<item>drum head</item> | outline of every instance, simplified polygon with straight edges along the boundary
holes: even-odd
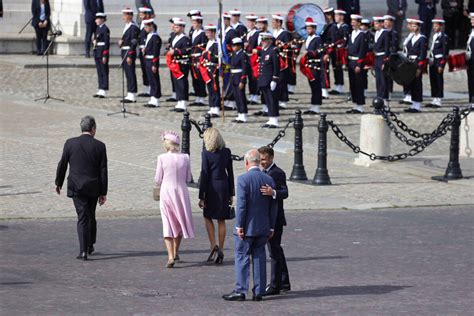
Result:
[[[298,4],[292,7],[288,13],[287,24],[287,28],[290,32],[294,32],[298,34],[302,38],[306,39],[308,35],[307,34],[305,25],[305,21],[307,17],[311,17],[317,24],[317,34],[319,35],[324,28],[325,24],[326,24],[324,12],[318,5],[310,3],[306,3],[302,4]]]

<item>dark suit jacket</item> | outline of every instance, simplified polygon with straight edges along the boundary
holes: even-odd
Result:
[[[403,20],[406,14],[407,6],[407,0],[387,0],[388,13],[398,19],[398,13],[399,11],[403,11],[404,13],[402,17],[401,17]]]
[[[61,159],[58,164],[55,182],[56,186],[62,187],[65,177],[68,165],[69,163],[69,172],[67,188],[67,197],[82,196],[95,198],[107,194],[108,184],[107,159],[105,144],[97,140],[93,136],[86,134],[81,135],[81,136],[69,139],[65,143]]]
[[[286,182],[286,173],[275,164],[274,164],[267,173],[274,180],[276,188],[275,187],[276,195],[276,199],[278,207],[278,211],[277,216],[275,227],[279,227],[287,225],[284,210],[284,205],[283,200],[288,198],[288,188]]]
[[[271,229],[274,229],[277,215],[277,202],[272,197],[261,195],[260,188],[264,185],[269,185],[275,189],[275,184],[272,178],[266,174],[262,172],[257,168],[253,168],[243,175],[239,176],[237,183],[237,196],[236,219],[236,227],[243,228],[246,237],[255,237],[268,236]]]
[[[85,22],[88,23],[93,23],[95,19],[95,16],[97,12],[105,12],[104,9],[103,1],[101,0],[84,0],[85,16]]]
[[[40,22],[40,17],[41,11],[40,0],[33,0],[31,10],[33,18],[32,19],[32,23],[31,23],[33,27],[37,27],[39,22]],[[45,3],[45,13],[46,19],[48,22],[48,29],[50,28],[51,24],[50,18],[51,12],[50,4],[48,0],[46,0]]]

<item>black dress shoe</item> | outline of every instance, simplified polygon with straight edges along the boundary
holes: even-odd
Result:
[[[355,109],[352,109],[345,112],[348,114],[362,114],[363,112],[359,110]]]
[[[136,103],[136,101],[133,101],[128,99],[124,99],[120,101],[123,103]]]
[[[289,284],[285,284],[281,286],[281,291],[284,292],[291,291],[291,285]]]
[[[261,111],[257,111],[259,112],[256,112],[255,111],[254,116],[266,116],[268,115],[267,112]]]
[[[230,293],[222,296],[223,299],[227,301],[245,301],[245,294],[241,293],[238,293],[234,291]]]
[[[420,113],[421,111],[414,108],[407,108],[409,109],[404,109],[404,112],[411,113]]]
[[[400,103],[398,104],[405,105],[410,105],[413,103],[403,100],[402,100],[398,102]]]
[[[178,99],[174,98],[171,97],[165,100],[168,102],[176,102],[177,100]]]
[[[255,295],[252,297],[252,301],[256,301],[258,302],[263,300],[263,297],[260,295]]]
[[[264,295],[267,296],[278,295],[280,294],[280,290],[270,285],[268,286],[267,287]]]
[[[174,112],[181,113],[185,112],[185,110],[180,108],[173,108],[168,111]]]
[[[436,104],[428,103],[430,104],[426,104],[425,107],[428,108],[440,108],[440,106]]]
[[[103,99],[106,97],[102,95],[99,95],[98,98]]]
[[[95,250],[93,246],[89,246],[87,251],[88,255],[91,255]]]
[[[79,254],[80,255],[76,257],[76,259],[86,261],[87,259],[87,253],[85,252],[83,252]]]
[[[150,97],[150,94],[146,93],[141,93],[137,95],[140,97]]]
[[[336,90],[332,90],[328,92],[330,93],[328,94],[333,95],[341,95],[342,93]]]
[[[101,95],[96,94],[92,96],[95,98],[97,98]]]

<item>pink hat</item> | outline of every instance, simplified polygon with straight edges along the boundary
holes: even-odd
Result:
[[[162,140],[168,140],[173,142],[179,145],[180,145],[180,138],[178,134],[172,131],[164,131],[161,135]]]

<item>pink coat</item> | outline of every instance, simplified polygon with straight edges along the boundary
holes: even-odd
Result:
[[[160,208],[163,225],[163,233],[164,237],[168,237],[175,238],[179,236],[186,238],[194,238],[194,233],[191,204],[187,185],[192,179],[190,161],[188,154],[174,153],[169,152],[158,156],[157,167],[155,177],[155,184],[161,187],[160,192]]]

